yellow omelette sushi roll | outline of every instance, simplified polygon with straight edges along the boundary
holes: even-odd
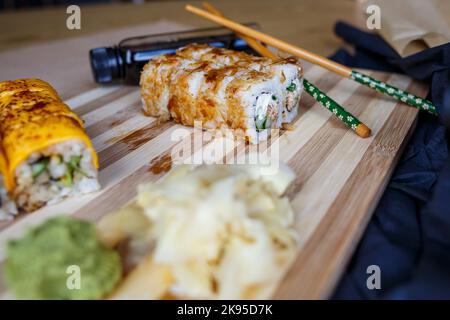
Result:
[[[65,116],[71,118],[77,122],[80,126],[84,125],[83,120],[64,103],[60,100],[57,100],[51,97],[45,92],[39,92],[23,91],[7,97],[6,99],[0,99],[0,121],[5,122],[6,126],[11,124],[13,119],[19,119],[23,122],[34,121],[39,121],[40,118],[59,116]]]
[[[49,94],[56,99],[60,100],[59,96],[52,86],[48,83],[39,79],[31,78],[29,79],[25,79],[9,80],[0,82],[0,98],[3,98],[7,96],[12,95],[16,93],[24,91],[39,92],[44,91]]]
[[[0,133],[2,137],[2,143],[8,164],[8,174],[10,181],[10,191],[20,211],[30,212],[48,204],[55,203],[66,197],[86,193],[99,189],[97,178],[98,158],[89,138],[84,130],[82,120],[66,105],[62,101],[50,85],[37,79],[28,79],[24,80],[0,82],[0,88],[5,90],[0,93]]]
[[[24,121],[26,117],[31,118],[42,117],[50,115],[64,115],[72,118],[83,125],[83,120],[71,110],[67,105],[63,103],[61,99],[54,89],[46,82],[39,79],[21,79],[17,80],[0,82],[0,122],[9,121],[5,119],[20,116]]]

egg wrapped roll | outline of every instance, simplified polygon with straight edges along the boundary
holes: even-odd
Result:
[[[17,214],[17,209],[13,201],[10,199],[8,189],[9,191],[10,179],[9,181],[7,161],[3,149],[0,144],[0,220],[4,220],[12,218],[13,216]]]
[[[286,89],[289,85],[288,80],[300,82],[301,74],[299,66],[290,62],[279,63],[276,65],[269,59],[251,56],[243,52],[239,52],[203,45],[194,44],[180,49],[174,54],[165,54],[151,60],[144,68],[141,75],[141,90],[144,110],[146,114],[165,120],[172,119],[184,125],[193,125],[195,121],[200,121],[205,129],[215,129],[228,128],[243,134],[248,141],[256,143],[267,138],[271,128],[280,128],[283,122],[291,122],[293,117],[284,117],[287,102]],[[298,96],[295,100],[295,106],[291,103],[289,108],[297,110]]]
[[[56,98],[46,91],[39,92],[35,91],[21,91],[0,99],[0,122],[9,122],[13,119],[17,118],[23,121],[30,121],[33,119],[38,119],[50,116],[64,116],[72,118],[81,126],[83,126],[83,120],[76,114],[65,104],[58,98]]]
[[[34,79],[20,79],[22,80],[0,82],[0,132],[2,136],[2,143],[8,163],[8,174],[10,178],[10,191],[20,211],[30,212],[45,205],[57,202],[66,197],[95,191],[100,188],[97,179],[98,158],[89,138],[84,131],[83,122],[59,97],[51,86],[42,80]]]
[[[3,99],[16,93],[27,91],[30,92],[41,92],[44,94],[49,95],[55,99],[60,101],[60,97],[51,85],[43,80],[30,78],[31,79],[25,79],[9,80],[0,82],[0,99],[4,100]]]

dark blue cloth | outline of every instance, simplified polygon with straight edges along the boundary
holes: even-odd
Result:
[[[348,66],[394,72],[404,73],[415,79],[425,81],[431,85],[428,97],[437,107],[440,117],[434,117],[424,112],[420,113],[417,127],[383,195],[363,237],[333,296],[336,299],[424,299],[439,298],[450,299],[450,162],[448,154],[448,134],[450,127],[450,43],[402,58],[379,36],[364,32],[342,22],[337,22],[335,29],[336,34],[356,48],[353,54],[345,50],[339,50],[330,58]],[[370,275],[366,272],[369,265],[379,265],[381,273],[381,289],[368,289],[366,282]]]

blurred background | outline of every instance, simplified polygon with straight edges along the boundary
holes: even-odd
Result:
[[[0,0],[0,12],[0,29],[8,32],[0,32],[0,51],[13,49],[33,44],[88,35],[104,31],[116,30],[127,27],[151,24],[157,21],[170,21],[188,28],[198,28],[215,26],[214,24],[189,13],[184,10],[184,4],[191,3],[198,6],[202,1],[172,0],[83,0],[79,1],[63,0]],[[280,0],[276,1],[268,0],[214,0],[210,1],[233,19],[242,22],[257,22],[264,31],[323,55],[331,54],[343,44],[333,33],[334,24],[338,20],[344,20],[356,24],[357,16],[361,16],[357,8],[359,1],[355,0]],[[81,9],[81,30],[69,30],[66,26],[66,20],[68,16],[66,9],[69,4],[78,4]]]
[[[106,3],[114,3],[129,2],[137,4],[145,2],[149,2],[154,0],[79,0],[75,1],[65,0],[0,0],[0,10],[11,10],[23,8],[41,8],[62,5],[79,4],[77,5],[83,4]],[[164,0],[167,1],[172,1],[170,0]]]

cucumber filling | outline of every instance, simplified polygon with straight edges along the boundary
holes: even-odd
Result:
[[[42,157],[37,161],[31,165],[32,178],[35,182],[42,174],[47,173],[52,181],[59,181],[64,185],[68,187],[72,186],[76,174],[79,174],[83,176],[88,176],[80,167],[81,156],[71,156],[68,162],[64,162],[62,157],[58,155],[54,155],[52,156]]]
[[[292,83],[286,88],[287,91],[292,92],[296,91],[297,87],[297,86],[294,82],[290,82]]]
[[[299,101],[299,89],[300,89],[296,82],[294,79],[286,89],[286,96],[285,109],[289,112],[291,112],[298,103]]]
[[[278,101],[278,96],[265,92],[260,95],[256,100],[255,105],[255,118],[254,116],[255,126],[256,130],[259,131],[270,128],[277,118],[278,112],[277,113],[278,107],[277,105]]]
[[[47,168],[51,158],[45,157],[31,166],[32,174],[33,179],[35,179],[43,173]]]

